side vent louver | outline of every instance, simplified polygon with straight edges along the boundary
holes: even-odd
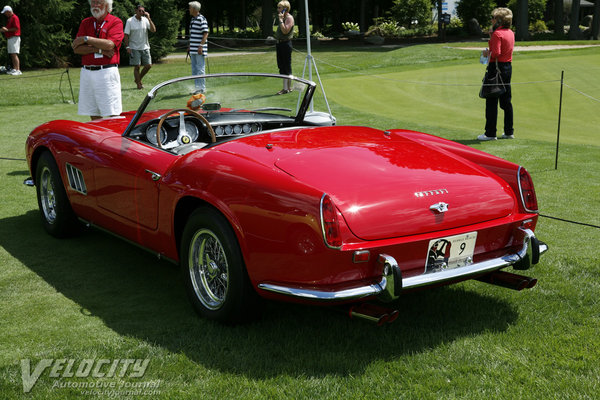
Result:
[[[82,172],[68,163],[66,165],[66,170],[68,175],[69,185],[72,189],[87,196],[87,190],[83,176]]]

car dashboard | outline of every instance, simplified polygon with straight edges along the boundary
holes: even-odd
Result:
[[[204,121],[194,115],[180,111],[177,115],[175,111],[172,116],[167,117],[160,128],[160,135],[158,133],[160,118],[154,118],[137,125],[130,133],[128,137],[177,153],[179,147],[195,143],[207,145],[212,143],[211,135]],[[209,123],[215,134],[216,142],[220,142],[238,137],[259,133],[263,131],[293,126],[297,125],[294,118],[275,114],[240,111],[233,110],[225,112],[207,112],[201,114]],[[160,136],[160,145],[157,143]],[[187,139],[181,140],[186,135]]]

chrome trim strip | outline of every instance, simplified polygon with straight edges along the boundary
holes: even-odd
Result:
[[[281,285],[264,283],[258,284],[258,288],[261,289],[272,292],[299,298],[323,301],[348,300],[358,299],[370,296],[377,295],[382,292],[387,284],[385,276],[380,282],[381,283],[352,288],[339,291],[326,291],[304,288],[297,288]]]
[[[409,289],[487,273],[512,265],[524,259],[531,250],[532,238],[535,238],[534,233],[529,229],[518,228],[524,233],[523,246],[517,253],[504,256],[458,268],[429,274],[424,274],[406,278],[401,276],[399,268],[395,259],[389,255],[381,254],[378,261],[383,265],[382,277],[379,283],[336,291],[326,291],[315,289],[285,286],[277,284],[263,283],[258,284],[259,289],[299,298],[322,301],[351,300],[372,296],[381,296],[382,300],[387,301],[397,298],[399,293],[398,288]],[[540,241],[539,250],[540,255],[548,251],[548,246]],[[393,273],[395,269],[397,273],[396,278]]]

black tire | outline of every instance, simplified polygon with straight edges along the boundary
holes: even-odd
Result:
[[[225,323],[246,322],[256,317],[259,312],[258,298],[250,283],[239,246],[234,233],[227,220],[220,213],[208,208],[201,208],[194,211],[189,218],[183,232],[180,253],[180,264],[182,276],[187,293],[195,310],[201,317]]]
[[[36,172],[36,189],[38,204],[43,225],[46,231],[52,236],[60,238],[71,236],[79,231],[80,225],[75,214],[72,209],[69,201],[56,163],[50,152],[45,151],[40,157],[37,163]]]

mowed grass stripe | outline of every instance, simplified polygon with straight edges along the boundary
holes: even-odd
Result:
[[[395,72],[354,75],[331,79],[325,81],[328,97],[334,102],[349,108],[362,111],[367,109],[381,117],[423,122],[423,124],[451,129],[459,129],[476,134],[483,132],[485,101],[478,98],[479,84],[484,72],[483,65],[473,63],[465,65],[454,65]],[[517,137],[555,142],[558,126],[561,70],[565,70],[565,83],[595,98],[600,98],[600,81],[591,78],[591,74],[600,72],[600,52],[593,56],[559,56],[540,60],[529,57],[520,61],[516,56],[513,65],[513,105],[515,113],[515,128]],[[600,103],[566,87],[563,91],[563,105],[561,123],[561,142],[577,144],[600,145],[599,133],[600,115],[596,112]],[[502,110],[499,114],[498,131],[502,132]]]

